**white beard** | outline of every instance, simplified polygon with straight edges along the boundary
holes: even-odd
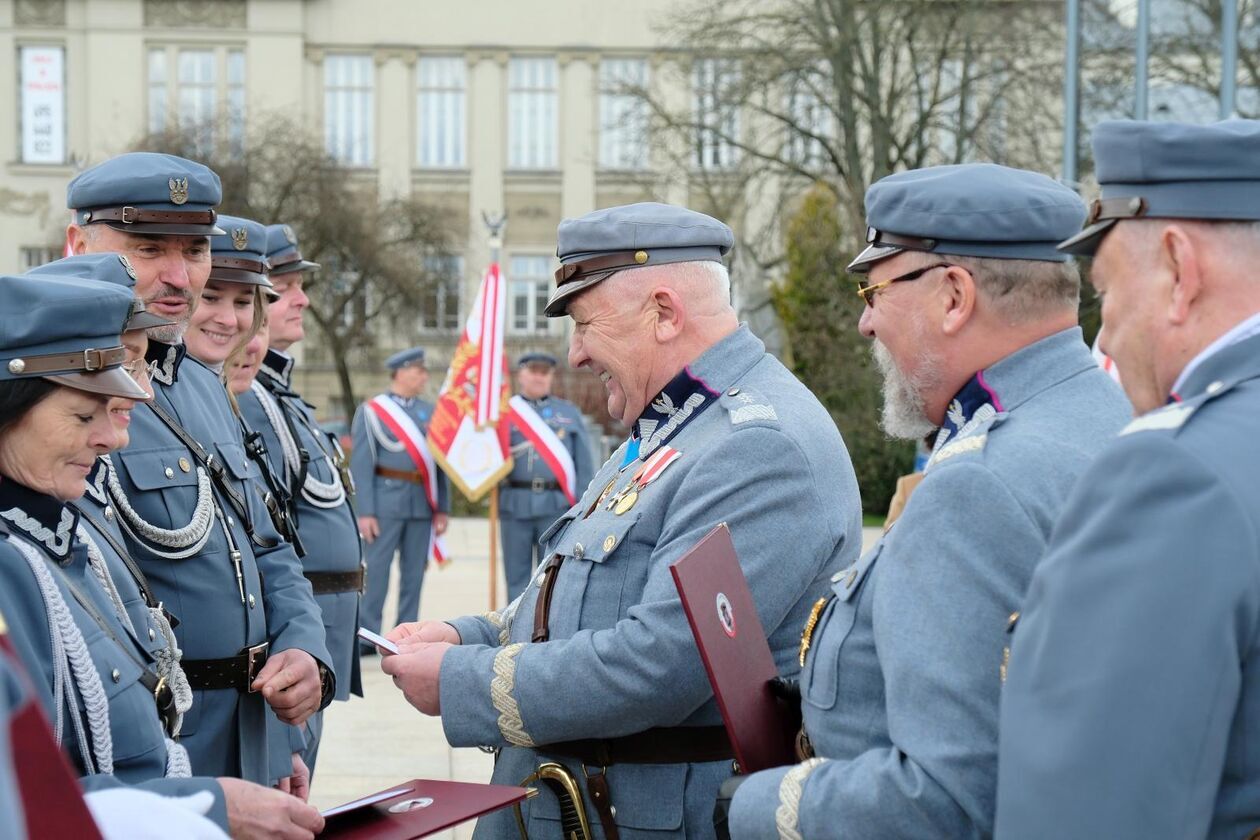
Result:
[[[926,415],[923,393],[930,388],[937,386],[942,378],[938,364],[929,357],[924,357],[919,371],[909,376],[903,373],[896,365],[889,350],[876,338],[872,344],[872,354],[883,378],[882,390],[883,402],[881,418],[881,426],[887,435],[894,438],[920,440],[938,428]]]

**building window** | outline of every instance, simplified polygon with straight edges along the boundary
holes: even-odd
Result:
[[[375,67],[373,57],[366,55],[328,55],[324,62],[324,107],[325,147],[328,154],[340,163],[350,166],[372,166],[374,161],[374,81]]]
[[[57,46],[29,46],[20,48],[21,84],[21,141],[22,162],[37,164],[60,164],[65,162],[64,48]]]
[[[738,94],[740,75],[738,61],[731,59],[702,59],[695,62],[693,70],[693,91],[697,128],[695,142],[696,164],[699,169],[723,169],[733,167],[739,160],[739,150],[736,144],[739,138],[740,128]]]
[[[645,59],[605,59],[600,63],[600,133],[599,162],[602,169],[641,170],[648,168],[647,130],[648,126],[648,104],[644,96],[648,80],[648,65]]]
[[[445,257],[426,257],[424,261],[426,271],[432,282],[422,297],[420,324],[420,329],[434,331],[457,331],[461,325],[459,317],[464,266],[463,256],[454,255]]]
[[[459,168],[465,166],[465,134],[466,60],[461,57],[421,57],[417,63],[417,135],[418,139],[417,160],[419,166],[427,168]]]
[[[511,59],[509,63],[508,118],[509,141],[508,166],[514,169],[556,169],[558,156],[557,151],[557,64],[554,58],[531,57]]]
[[[790,161],[809,170],[815,170],[822,166],[827,157],[825,142],[832,134],[832,115],[820,97],[818,87],[826,81],[822,76],[804,76],[796,80],[789,89],[787,107],[789,123],[786,154]]]
[[[179,49],[171,47],[154,47],[148,52],[148,123],[151,134],[173,129],[189,134],[198,152],[208,155],[213,154],[217,145],[222,142],[232,154],[243,152],[245,120],[245,55],[243,50],[235,48]]]
[[[553,272],[553,258],[545,255],[515,255],[510,258],[507,278],[510,292],[508,321],[510,331],[516,333],[549,333],[549,319],[544,314]]]
[[[60,259],[62,255],[58,249],[46,246],[30,246],[21,248],[21,261],[24,270],[32,269]]]

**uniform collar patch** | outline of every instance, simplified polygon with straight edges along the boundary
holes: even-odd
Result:
[[[165,385],[171,385],[178,379],[178,370],[186,354],[186,347],[182,344],[172,345],[150,340],[145,358],[154,365],[152,378]]]
[[[1004,410],[1000,398],[985,379],[983,370],[975,374],[954,397],[947,407],[945,419],[935,441],[934,451],[939,453],[947,443],[964,436],[983,424],[991,420],[998,413]]]
[[[275,349],[268,349],[260,368],[260,372],[267,375],[281,383],[286,388],[291,387],[291,377],[295,359]]]
[[[715,402],[719,395],[686,366],[654,398],[635,422],[633,436],[640,440],[638,458],[645,458],[676,435],[683,427]]]
[[[49,496],[37,492],[6,478],[0,485],[0,516],[11,526],[12,530],[43,546],[59,560],[65,560],[70,554],[72,539],[77,523],[77,514],[72,508]]]

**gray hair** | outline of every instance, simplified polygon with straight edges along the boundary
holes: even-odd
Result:
[[[971,273],[982,296],[991,304],[998,315],[1013,324],[1029,322],[1078,308],[1080,299],[1080,272],[1074,261],[1063,262],[954,256],[950,255],[948,260]]]

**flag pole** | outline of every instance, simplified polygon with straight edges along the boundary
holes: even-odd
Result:
[[[489,540],[489,611],[494,612],[497,608],[497,568],[498,526],[499,508],[498,503],[499,489],[497,484],[490,490],[488,518]],[[506,222],[506,213],[493,216],[483,211],[482,217],[489,234],[490,258],[491,265],[499,263],[501,257],[502,235]]]

